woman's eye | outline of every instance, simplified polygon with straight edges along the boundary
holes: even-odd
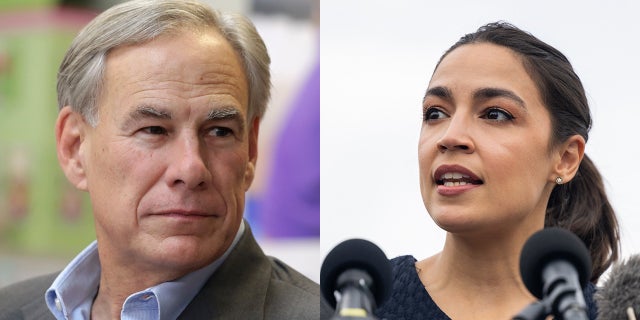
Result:
[[[506,121],[513,120],[514,118],[510,113],[506,111],[499,108],[489,108],[482,117],[487,119],[489,120],[502,121]]]
[[[443,111],[439,109],[434,107],[430,107],[424,111],[423,119],[424,121],[437,120],[442,119],[447,117],[447,114],[443,112]]]
[[[154,135],[163,135],[167,134],[167,130],[165,128],[158,126],[151,126],[143,128],[142,127],[142,131],[149,134]]]
[[[221,127],[214,127],[209,131],[211,136],[220,137],[225,137],[230,135],[234,132],[229,128]]]

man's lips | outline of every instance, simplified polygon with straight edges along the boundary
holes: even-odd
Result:
[[[448,187],[453,187],[471,185],[478,185],[483,184],[483,181],[479,178],[471,171],[463,166],[457,165],[442,165],[435,170],[433,177],[437,185]]]
[[[216,217],[217,215],[209,212],[198,210],[171,209],[165,210],[153,212],[148,215],[153,216],[163,216],[172,217],[199,218]]]

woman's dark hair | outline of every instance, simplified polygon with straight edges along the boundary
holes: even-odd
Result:
[[[482,26],[474,33],[465,35],[442,56],[439,63],[451,52],[462,45],[477,43],[489,43],[509,48],[521,58],[526,71],[537,86],[544,104],[550,113],[552,128],[552,146],[558,145],[574,135],[579,134],[587,141],[591,123],[591,116],[585,91],[580,80],[568,60],[561,52],[530,34],[506,22],[496,22]],[[585,154],[575,177],[567,183],[556,186],[552,192],[546,209],[545,227],[557,226],[570,230],[583,240],[590,252],[593,266],[591,281],[595,283],[606,269],[619,257],[619,233],[617,220],[614,211],[607,198],[601,176],[592,161]]]

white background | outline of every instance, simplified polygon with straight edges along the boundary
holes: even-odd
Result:
[[[435,225],[424,208],[419,192],[417,154],[417,144],[421,123],[421,101],[434,67],[441,54],[465,34],[488,22],[505,20],[529,32],[563,52],[570,60],[584,84],[591,107],[593,124],[586,150],[603,175],[610,200],[618,215],[622,236],[622,253],[624,257],[640,252],[640,175],[639,128],[640,26],[640,5],[634,1],[494,1],[340,1],[322,0],[321,6],[321,259],[338,243],[349,238],[360,237],[376,242],[389,257],[411,254],[420,259],[440,251],[444,242],[444,232]]]

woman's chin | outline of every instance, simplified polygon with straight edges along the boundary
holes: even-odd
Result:
[[[442,229],[450,233],[462,233],[466,232],[477,231],[478,223],[468,217],[453,216],[449,215],[445,216],[432,217],[435,223]]]

